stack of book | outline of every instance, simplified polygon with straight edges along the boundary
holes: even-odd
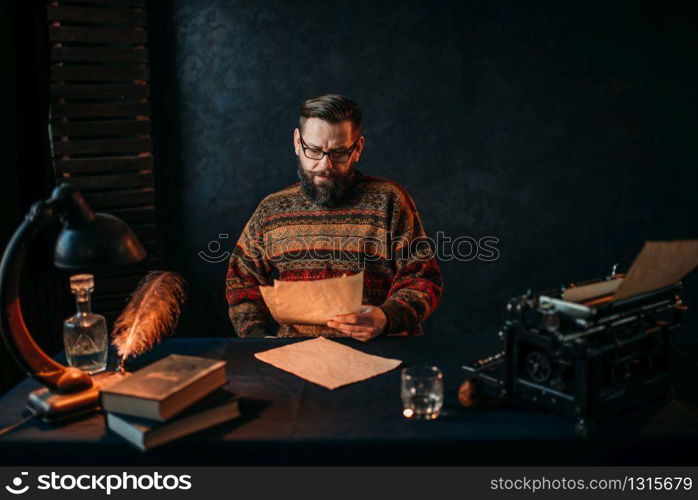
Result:
[[[223,387],[226,383],[226,363],[222,361],[182,355],[171,355],[140,370],[123,380],[101,391],[101,404],[106,414],[107,427],[140,449],[146,450],[173,440],[236,418],[240,415],[238,400],[233,393]]]

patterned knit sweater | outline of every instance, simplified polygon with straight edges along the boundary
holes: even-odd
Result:
[[[420,323],[435,310],[442,292],[442,277],[433,250],[429,245],[414,202],[402,186],[391,181],[364,175],[357,170],[355,184],[339,205],[328,208],[318,206],[307,199],[297,183],[263,199],[246,225],[230,257],[226,281],[226,296],[229,307],[229,317],[239,337],[282,336],[344,336],[343,332],[321,325],[276,325],[262,298],[258,285],[271,285],[275,277],[281,280],[311,280],[328,278],[364,271],[363,304],[378,305],[389,319],[384,334],[422,334]]]

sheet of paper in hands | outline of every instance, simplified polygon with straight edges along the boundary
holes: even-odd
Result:
[[[343,314],[358,313],[361,308],[363,289],[363,270],[355,275],[309,281],[284,281],[274,280],[274,286],[259,286],[262,296],[274,319],[280,324],[309,324],[324,325],[336,315]]]
[[[642,250],[635,259],[622,283],[613,296],[613,300],[618,300],[676,283],[695,268],[698,264],[698,240],[684,240],[686,241],[646,242]]]
[[[401,364],[401,360],[380,357],[363,353],[355,349],[319,336],[318,338],[287,345],[255,354],[255,357],[276,367],[331,390],[349,384],[361,381],[392,370]]]

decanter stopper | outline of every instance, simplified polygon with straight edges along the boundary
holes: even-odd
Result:
[[[76,295],[80,298],[86,297],[94,291],[94,276],[91,274],[78,274],[70,277],[70,285],[72,293]]]

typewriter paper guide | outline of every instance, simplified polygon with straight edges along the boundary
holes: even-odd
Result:
[[[321,337],[312,340],[308,340],[283,346],[255,354],[256,358],[304,379],[332,390],[345,385],[361,381],[387,372],[402,364],[400,360],[365,354],[355,349]]]
[[[274,280],[274,286],[259,286],[261,293],[274,319],[281,324],[311,324],[324,325],[338,314],[347,314],[359,312],[361,308],[363,289],[363,270],[355,275],[309,281],[284,281]]]
[[[614,293],[619,287],[623,280],[621,277],[613,280],[604,281],[570,288],[564,291],[562,298],[566,301],[580,303],[590,299]]]
[[[698,265],[698,240],[684,240],[686,241],[646,242],[643,248],[634,261],[620,286],[613,296],[614,301],[650,291],[677,283]]]

